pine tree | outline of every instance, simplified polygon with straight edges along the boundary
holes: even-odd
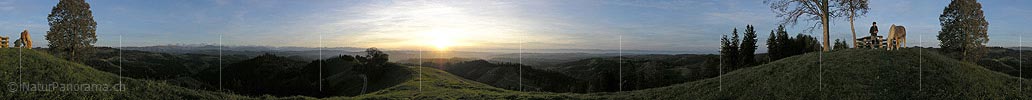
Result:
[[[750,66],[755,63],[755,54],[754,54],[757,47],[756,44],[757,40],[756,37],[756,33],[753,26],[747,24],[744,34],[741,45],[739,46],[740,48],[740,53],[741,65],[746,66]]]
[[[723,35],[721,41],[722,45],[720,50],[721,61],[722,67],[731,69],[736,68],[739,63],[738,62],[739,47],[738,46],[739,42],[737,33],[737,29],[735,28],[732,33],[732,37],[728,39],[727,35]]]
[[[835,41],[833,50],[848,49],[849,47],[847,43],[845,42],[847,41],[841,41],[840,39],[836,39]]]
[[[774,30],[771,30],[770,34],[768,40],[767,38],[768,60],[771,61],[776,60],[775,58],[780,56],[778,55],[781,45],[780,41],[776,41],[779,39],[778,38],[776,35]]]
[[[789,36],[783,25],[779,25],[777,29],[776,38],[776,40],[778,44],[778,48],[776,48],[778,52],[771,52],[777,56],[772,56],[772,60],[776,60],[790,56],[792,56],[788,53],[791,51],[792,45],[793,44],[792,40]]]

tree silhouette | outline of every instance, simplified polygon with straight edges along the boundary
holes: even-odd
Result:
[[[849,48],[847,43],[844,43],[847,41],[841,41],[840,39],[836,39],[835,42],[834,46],[834,50],[845,49]]]
[[[721,40],[722,45],[720,51],[721,57],[723,57],[721,61],[722,65],[724,65],[720,67],[725,67],[730,68],[737,67],[739,59],[738,58],[739,50],[739,46],[738,48],[739,41],[737,33],[737,28],[735,28],[732,33],[733,36],[730,38],[726,37],[728,36],[724,34]]]
[[[817,39],[809,35],[799,34],[793,38],[794,37],[789,37],[783,26],[779,26],[776,32],[772,38],[767,40],[769,41],[767,42],[774,41],[773,43],[768,43],[769,55],[769,60],[776,60],[792,56],[821,50],[822,46],[818,43]]]
[[[778,39],[777,35],[776,35],[774,30],[771,30],[769,37],[767,40],[768,56],[768,61],[770,61],[775,60],[772,58],[779,57],[778,52],[780,52],[780,48],[782,45],[782,44]]]
[[[852,38],[853,48],[857,47],[855,27],[854,24],[854,20],[856,17],[860,17],[865,15],[868,11],[870,9],[868,6],[868,0],[839,0],[838,3],[840,6],[837,7],[839,11],[840,12],[844,13],[844,15],[848,16],[848,19],[850,23],[850,26],[852,34]]]
[[[381,65],[386,63],[389,59],[389,55],[378,49],[374,47],[372,48],[367,48],[365,52],[367,53],[366,58],[368,58],[369,63],[373,64],[374,65]]]
[[[754,64],[755,60],[755,54],[754,54],[757,47],[756,44],[757,41],[756,36],[757,38],[756,33],[753,26],[751,25],[747,25],[745,30],[743,39],[742,40],[741,46],[739,46],[740,50],[740,57],[742,65],[748,66],[752,64]]]
[[[800,17],[804,17],[804,20],[818,20],[814,27],[817,25],[821,25],[823,30],[823,47],[823,51],[829,51],[830,44],[829,43],[829,23],[828,25],[830,17],[835,17],[835,11],[828,8],[832,7],[838,7],[835,5],[831,5],[828,0],[768,0],[764,2],[771,5],[771,7],[777,15],[779,17],[784,18],[780,24],[783,25],[795,25]]]

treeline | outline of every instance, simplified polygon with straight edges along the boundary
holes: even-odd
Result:
[[[727,35],[723,35],[721,39],[720,57],[721,67],[726,68],[725,70],[733,70],[737,69],[761,64],[756,61],[755,52],[757,48],[756,43],[757,41],[755,29],[752,25],[747,25],[743,34],[744,38],[739,39],[737,28],[733,29],[730,39]],[[768,59],[772,61],[792,56],[816,51],[820,51],[823,47],[819,43],[816,38],[808,35],[799,34],[794,37],[790,37],[784,27],[785,26],[778,26],[777,30],[772,30],[767,41],[768,55]]]
[[[768,53],[772,61],[792,56],[821,50],[822,46],[821,45],[816,38],[808,35],[800,34],[796,35],[794,38],[790,37],[787,32],[784,28],[784,26],[778,26],[776,33],[773,29],[770,34],[770,37],[767,42],[768,48]]]

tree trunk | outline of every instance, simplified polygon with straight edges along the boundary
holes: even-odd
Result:
[[[821,5],[819,5],[822,14],[820,16],[823,29],[823,36],[824,34],[823,41],[823,51],[830,51],[829,36],[829,27],[828,23],[829,19],[829,7],[828,0],[823,0],[819,2],[821,2]]]
[[[853,46],[851,47],[856,48],[857,48],[856,35],[855,31],[854,20],[855,12],[850,12],[849,19],[850,24],[852,33],[852,40],[851,38]]]

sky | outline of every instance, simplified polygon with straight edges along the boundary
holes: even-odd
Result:
[[[377,0],[92,0],[87,0],[97,23],[98,45],[115,47],[164,45],[169,44],[207,44],[318,47],[373,47],[406,50],[431,48],[461,50],[500,49],[604,49],[690,51],[718,51],[720,36],[728,34],[736,27],[741,33],[747,25],[755,25],[758,35],[760,52],[765,52],[765,43],[770,31],[776,28],[780,20],[763,0],[523,0],[441,0],[423,1],[407,0],[399,1]],[[871,22],[876,22],[886,31],[889,24],[907,26],[909,46],[937,47],[936,35],[940,29],[938,17],[949,1],[943,0],[871,0],[869,13],[855,20],[858,37],[866,36]],[[1026,18],[1032,15],[1032,0],[981,0],[982,8],[989,23],[990,46],[1027,46],[1031,31],[1023,31],[1032,21]],[[58,0],[0,0],[0,36],[16,37],[23,30],[29,30],[36,47],[46,47],[44,35],[49,28],[46,17]],[[849,39],[851,35],[848,21],[844,18],[833,18],[831,24],[831,39]],[[801,24],[787,27],[790,34],[809,34],[820,37],[820,31],[806,31],[814,22],[798,22]]]

